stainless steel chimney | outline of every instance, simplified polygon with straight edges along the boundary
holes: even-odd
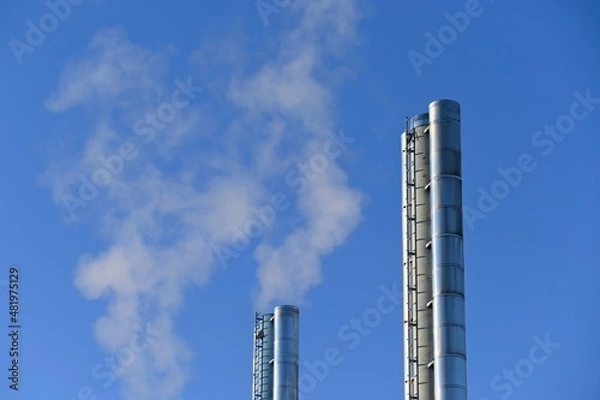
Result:
[[[405,400],[467,400],[463,246],[461,157],[460,134],[460,104],[451,100],[437,100],[429,105],[429,113],[417,115],[409,121],[402,136],[403,238],[405,391]]]
[[[275,308],[274,313],[261,315],[257,313],[255,317],[253,372],[253,400],[299,400],[299,308],[289,305],[283,305]]]
[[[274,400],[298,400],[299,392],[299,366],[298,362],[299,354],[299,308],[289,305],[275,307],[275,339],[274,346],[275,350],[274,365]]]
[[[429,190],[430,176],[430,156],[428,128],[429,124],[429,115],[425,113],[416,116],[410,120],[408,130],[403,135],[403,185],[404,191],[403,202],[404,250],[404,307],[405,322],[404,326],[405,344],[405,391],[414,395],[418,393],[421,399],[433,399],[434,383],[433,372],[430,364],[433,359],[433,315],[431,306],[432,294],[432,257],[428,244],[431,239],[431,227]]]
[[[440,100],[429,104],[430,127],[431,187],[432,220],[433,286],[435,400],[467,400],[466,336],[464,280],[462,204],[461,137],[461,119],[460,106],[457,102],[449,100]]]

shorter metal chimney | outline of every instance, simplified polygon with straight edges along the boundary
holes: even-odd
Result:
[[[255,314],[253,381],[253,400],[299,400],[299,308],[292,305],[282,305],[276,307],[273,314]]]

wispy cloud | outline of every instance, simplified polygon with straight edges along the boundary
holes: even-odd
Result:
[[[121,29],[114,28],[99,32],[82,58],[71,62],[65,69],[57,89],[45,102],[50,111],[61,112],[82,108],[89,111],[92,127],[78,150],[79,157],[50,166],[43,180],[52,187],[57,202],[63,192],[77,187],[77,177],[95,170],[99,156],[111,154],[126,141],[137,143],[140,154],[106,188],[105,195],[94,203],[100,212],[103,236],[110,244],[104,252],[82,255],[76,270],[75,285],[87,299],[108,301],[107,312],[95,324],[95,335],[100,345],[109,353],[121,347],[134,335],[135,327],[147,322],[162,334],[123,374],[123,395],[128,399],[176,399],[184,389],[192,353],[177,335],[172,320],[181,304],[185,285],[207,283],[218,267],[212,248],[229,243],[232,226],[240,226],[254,216],[256,210],[270,200],[277,185],[282,185],[286,177],[279,175],[289,167],[310,161],[338,133],[334,93],[331,83],[323,77],[330,76],[331,56],[339,56],[356,41],[356,25],[360,16],[353,0],[327,0],[317,3],[299,3],[289,10],[297,15],[298,24],[282,36],[279,50],[257,70],[243,73],[235,69],[220,98],[205,98],[220,95],[208,81],[209,94],[197,97],[145,147],[133,128],[134,122],[154,111],[174,89],[165,77],[170,49],[155,51],[132,44]],[[321,259],[345,241],[361,221],[362,193],[349,185],[347,175],[333,158],[324,171],[314,176],[292,200],[301,223],[271,243],[266,235],[256,248],[258,286],[256,296],[257,307],[264,307],[276,301],[301,301],[308,290],[321,281]],[[194,140],[193,152],[182,144]],[[209,70],[210,62],[203,64],[203,72]]]
[[[230,95],[235,102],[245,107],[252,116],[265,114],[283,117],[287,122],[299,124],[298,130],[288,130],[288,134],[297,135],[301,151],[295,148],[297,156],[287,155],[287,161],[303,163],[322,150],[331,132],[335,131],[335,119],[334,94],[328,84],[318,77],[330,55],[341,55],[349,45],[356,42],[356,26],[359,16],[356,4],[351,1],[328,0],[316,3],[312,2],[305,5],[299,26],[283,37],[281,50],[274,61],[268,63],[253,75],[240,81],[235,79],[231,87]],[[363,197],[359,191],[348,186],[346,174],[333,161],[324,172],[316,177],[298,197],[297,208],[305,223],[294,229],[277,245],[262,243],[256,250],[255,257],[259,264],[258,275],[260,287],[256,297],[257,305],[262,308],[274,301],[299,301],[311,287],[321,282],[321,258],[343,243],[360,222]]]
[[[65,111],[79,105],[97,105],[105,100],[113,103],[118,96],[125,93],[132,94],[148,94],[150,89],[159,90],[159,79],[165,68],[165,55],[170,49],[164,49],[159,52],[152,52],[129,42],[122,28],[117,27],[104,30],[93,38],[89,46],[89,50],[84,59],[71,62],[65,69],[61,77],[57,91],[47,99],[46,106],[53,111]]]

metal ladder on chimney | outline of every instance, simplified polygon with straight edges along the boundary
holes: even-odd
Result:
[[[417,236],[416,195],[416,142],[417,138],[415,129],[409,130],[409,121],[407,117],[406,122],[406,146],[403,150],[405,159],[405,202],[404,210],[406,223],[405,232],[405,245],[406,259],[403,266],[404,270],[406,299],[404,299],[406,312],[404,316],[406,349],[409,353],[405,355],[408,359],[408,369],[405,373],[405,400],[419,400],[419,376],[418,343],[417,292],[417,251],[416,240]]]
[[[253,400],[262,400],[263,378],[262,366],[263,352],[263,338],[260,334],[263,328],[263,317],[256,313],[255,316],[254,342],[253,363]]]

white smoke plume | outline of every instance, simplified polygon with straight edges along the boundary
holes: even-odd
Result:
[[[332,156],[324,160],[323,153],[339,154],[351,140],[344,141],[336,120],[335,97],[326,66],[355,42],[359,13],[354,0],[324,0],[317,2],[297,2],[288,11],[298,17],[296,26],[281,37],[279,49],[275,57],[250,74],[235,68],[235,45],[226,58],[235,76],[224,84],[203,82],[206,87],[201,94],[198,80],[169,82],[165,79],[171,47],[155,51],[131,43],[122,29],[113,28],[98,32],[85,55],[66,66],[57,90],[45,102],[50,111],[59,112],[78,110],[94,119],[89,134],[75,139],[80,155],[53,164],[42,177],[52,188],[56,202],[85,216],[97,211],[101,217],[102,235],[110,243],[106,251],[82,256],[76,270],[75,285],[87,299],[108,301],[106,313],[95,324],[95,338],[104,349],[112,354],[130,343],[138,325],[148,324],[158,333],[146,351],[137,353],[135,362],[119,371],[125,399],[178,399],[188,379],[191,351],[177,335],[172,319],[181,304],[183,289],[189,284],[205,285],[219,267],[213,249],[231,245],[231,226],[243,226],[273,194],[273,189],[287,178],[280,174],[299,164],[321,160],[319,172],[307,179],[292,201],[302,223],[284,234],[275,244],[263,238],[255,249],[258,283],[256,306],[265,307],[276,301],[299,302],[311,287],[321,282],[321,259],[345,241],[360,222],[363,194],[348,185],[348,178]],[[193,101],[178,110],[167,126],[132,130],[141,117],[157,110],[157,102],[170,98],[174,89],[184,85]],[[80,188],[98,172],[99,157],[106,161],[125,147],[130,158],[111,165],[115,171],[108,184],[94,193]],[[220,93],[222,98],[213,104],[226,104],[232,117],[225,127],[217,119],[214,105],[201,105]],[[210,48],[201,48],[194,57],[206,64],[212,55]],[[87,195],[85,202],[77,198],[77,193]]]

